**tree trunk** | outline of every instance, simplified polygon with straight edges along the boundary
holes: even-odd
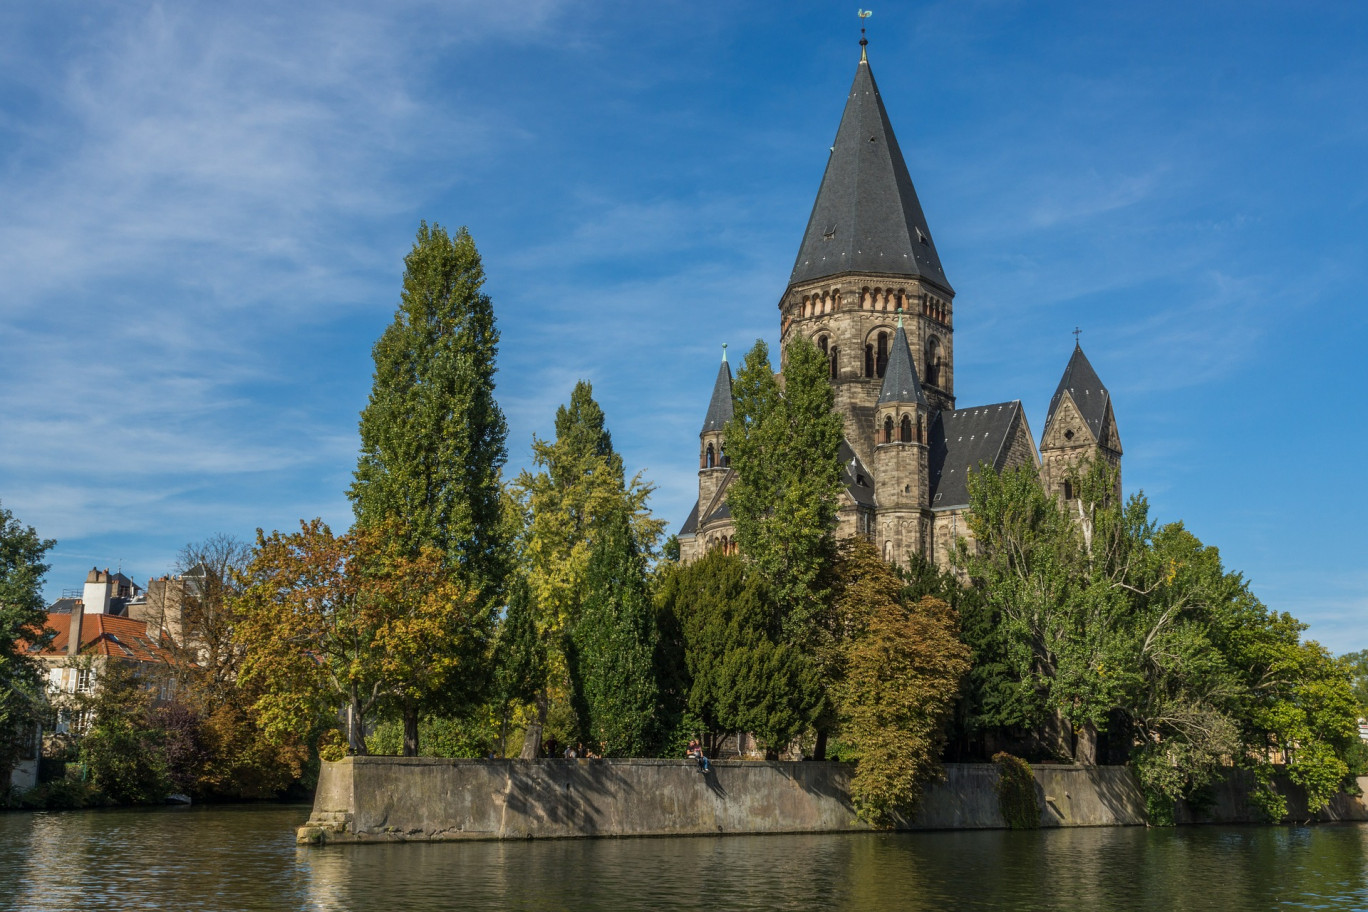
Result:
[[[813,753],[813,760],[818,761],[823,761],[826,759],[827,737],[827,732],[824,730],[818,730],[816,736],[816,740]]]
[[[348,706],[347,721],[347,735],[349,751],[352,755],[364,755],[368,753],[364,738],[364,722],[359,699],[353,697]]]
[[[536,699],[537,713],[536,721],[529,723],[526,730],[523,744],[519,760],[534,760],[540,755],[542,734],[548,710],[548,699],[544,690],[539,692]]]
[[[1082,726],[1077,735],[1075,749],[1075,762],[1085,766],[1097,766],[1098,731],[1094,723],[1088,722]]]
[[[412,700],[405,700],[402,708],[403,726],[404,731],[402,755],[406,757],[415,757],[419,755],[419,736],[418,732],[419,712],[416,702]]]

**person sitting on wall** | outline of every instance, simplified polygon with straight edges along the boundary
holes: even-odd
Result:
[[[706,775],[710,770],[710,764],[697,739],[691,739],[686,752],[686,756],[695,760],[698,765],[700,772]]]
[[[564,759],[576,759],[578,755],[574,746],[572,745],[567,745],[564,752]]]

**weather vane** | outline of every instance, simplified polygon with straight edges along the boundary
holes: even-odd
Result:
[[[858,16],[862,21],[872,16],[872,10],[866,10],[861,8],[856,11]],[[861,33],[861,37],[860,44],[862,48],[862,59],[864,59],[864,49],[868,43],[865,33],[865,28],[862,24]]]

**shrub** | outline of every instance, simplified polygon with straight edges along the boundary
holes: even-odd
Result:
[[[1036,792],[1036,784],[1030,765],[1025,760],[1005,752],[999,752],[993,756],[993,762],[997,765],[999,774],[995,788],[998,797],[1000,812],[1011,829],[1030,829],[1039,827],[1040,807]]]

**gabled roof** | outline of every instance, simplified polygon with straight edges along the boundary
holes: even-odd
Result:
[[[967,483],[968,474],[986,462],[999,472],[1004,469],[1009,450],[1014,422],[1021,410],[1020,400],[937,413],[931,428],[928,467],[930,472],[931,504],[933,510],[967,507],[969,502]]]
[[[732,419],[734,412],[732,389],[732,377],[725,353],[718,371],[708,409],[701,433],[723,430],[726,423]]]
[[[926,407],[927,402],[919,381],[911,353],[909,343],[900,319],[886,368],[878,404],[915,402]]]
[[[951,292],[914,187],[867,61],[861,59],[789,282],[794,283],[854,272],[923,278]]]
[[[108,656],[162,664],[174,662],[174,658],[165,643],[156,641],[147,633],[146,622],[107,614],[90,613],[82,615],[80,655]],[[56,633],[48,646],[36,654],[41,657],[53,658],[66,656],[73,614],[48,613],[46,627]]]
[[[848,442],[843,438],[838,454],[843,464],[843,473],[842,480],[848,493],[857,504],[870,507],[875,507],[873,474],[864,465]]]
[[[1084,420],[1097,439],[1101,441],[1109,400],[1109,393],[1105,388],[1077,342],[1075,348],[1051,401],[1042,434],[1048,431],[1062,397],[1066,391],[1070,393]]]

